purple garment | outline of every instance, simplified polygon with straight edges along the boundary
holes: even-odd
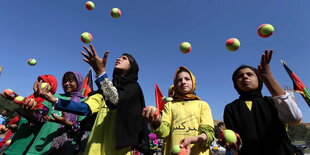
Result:
[[[83,81],[83,77],[81,73],[73,71],[67,71],[73,73],[75,76],[77,80],[77,87],[78,87],[76,92],[70,92],[71,101],[72,100],[76,102],[79,102],[80,100],[81,99],[85,97],[82,94]],[[62,82],[63,84],[63,81]]]
[[[66,148],[64,145],[68,142],[72,142],[78,135],[79,133],[73,131],[71,127],[67,127],[63,125],[60,125],[58,131],[59,134],[54,138],[52,143],[51,148],[60,152],[66,151],[65,150],[59,148]],[[81,102],[79,101],[85,97],[81,94],[83,83],[83,79],[82,75],[78,72],[72,71],[68,71],[71,72],[75,75],[75,76],[77,80],[77,86],[78,88],[76,92],[70,92],[70,100],[72,100],[76,102]],[[63,112],[63,117],[65,117],[67,121],[73,122],[78,120],[77,119],[78,115],[73,114],[71,113]],[[85,132],[84,134],[88,134]],[[83,132],[82,134],[81,137],[83,134]]]

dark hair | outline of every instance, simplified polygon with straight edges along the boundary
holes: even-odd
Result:
[[[239,87],[238,89],[237,82],[237,76],[239,72],[239,70],[247,68],[251,69],[255,74],[258,78],[259,85],[258,88],[259,92],[262,88],[263,84],[263,82],[256,73],[257,71],[257,69],[251,66],[246,65],[242,65],[238,67],[234,72],[232,76],[232,80],[234,85],[234,87],[240,95],[241,91],[242,92],[240,89]]]
[[[73,80],[77,82],[77,80],[75,74],[71,72],[67,72],[63,75],[62,82],[64,83],[68,81]]]

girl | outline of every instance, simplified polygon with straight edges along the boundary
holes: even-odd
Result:
[[[302,116],[300,110],[291,95],[282,89],[281,87],[272,75],[269,65],[272,55],[272,50],[270,51],[266,50],[261,58],[261,62],[257,69],[250,66],[246,66],[244,65],[237,68],[233,74],[232,78],[235,88],[240,95],[238,99],[227,105],[226,105],[224,113],[224,120],[226,128],[234,131],[239,134],[242,141],[242,146],[238,153],[240,155],[260,155],[264,154],[281,155],[294,155],[294,150],[286,132],[285,127],[283,123],[292,123],[299,122]],[[263,83],[265,84],[272,96],[273,97],[263,97],[261,93]],[[235,148],[237,146],[230,146]]]
[[[84,60],[92,66],[97,75],[96,85],[101,89],[96,93],[88,98],[85,102],[81,102],[67,101],[60,98],[56,98],[41,90],[40,93],[45,98],[55,104],[55,109],[91,116],[92,115],[97,114],[86,148],[85,154],[118,155],[130,154],[130,151],[134,148],[145,154],[151,154],[149,146],[148,133],[146,123],[144,123],[140,114],[142,110],[145,106],[143,93],[137,81],[139,68],[134,58],[129,54],[124,54],[116,61],[114,69],[112,82],[108,80],[106,72],[106,61],[108,56],[108,52],[106,52],[103,58],[99,58],[94,47],[90,43],[91,50],[84,46],[84,48],[88,54],[82,53],[85,57]]]
[[[193,74],[185,67],[181,66],[176,70],[174,78],[174,92],[172,95],[173,101],[165,104],[165,108],[162,112],[162,118],[154,116],[154,111],[150,108],[145,108],[142,113],[146,121],[151,123],[152,126],[156,129],[156,133],[159,137],[164,138],[166,142],[164,148],[164,154],[171,154],[172,147],[175,145],[179,145],[187,149],[187,154],[200,155],[207,155],[211,153],[209,147],[214,139],[214,135],[213,120],[210,107],[206,102],[202,101],[199,97],[195,95],[196,85],[196,80]]]
[[[46,122],[42,127],[28,151],[27,154],[74,154],[74,152],[78,150],[78,146],[75,143],[80,140],[85,132],[75,132],[72,127],[72,122],[82,119],[78,116],[74,114],[68,113],[63,113],[60,111],[53,109],[52,103],[48,102],[43,102],[44,106],[48,108],[48,114],[44,117],[50,121]],[[67,100],[71,100],[79,102],[84,98],[81,92],[83,84],[83,78],[81,74],[73,71],[70,71],[65,73],[62,79],[62,83],[63,89],[65,93],[63,94],[56,94],[53,96]],[[40,89],[41,81],[37,86],[37,90]]]
[[[43,105],[44,99],[40,97],[35,93],[36,91],[37,84],[41,81],[47,82],[50,86],[50,94],[54,94],[56,92],[57,86],[57,81],[55,77],[51,75],[43,75],[38,77],[34,84],[34,93],[28,97],[25,101],[32,99],[34,99],[37,103],[35,107],[33,107],[33,111],[29,114],[28,110],[24,109],[20,111],[19,111],[21,116],[22,116],[19,122],[18,128],[15,134],[9,147],[5,152],[5,154],[11,155],[11,154],[15,155],[16,154],[26,154],[29,148],[32,144],[35,138],[39,132],[42,126],[43,121],[39,119],[34,116],[32,112],[35,112],[40,113],[43,109]],[[15,93],[15,97],[17,96]],[[32,105],[29,106],[32,107]],[[27,104],[26,102],[25,105]]]

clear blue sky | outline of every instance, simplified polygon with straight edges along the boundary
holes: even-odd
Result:
[[[158,84],[165,95],[173,80],[173,75],[178,66],[187,66],[195,75],[198,83],[197,94],[211,106],[214,119],[222,120],[224,106],[238,97],[231,80],[232,73],[241,63],[255,66],[259,63],[261,55],[265,49],[274,49],[274,56],[271,64],[271,68],[280,85],[292,87],[292,83],[281,64],[280,59],[286,61],[289,67],[295,72],[308,88],[310,88],[310,73],[309,69],[310,49],[310,1],[274,0],[258,0],[254,1],[244,0],[139,0],[94,0],[96,7],[92,12],[85,9],[85,1],[69,0],[29,0],[25,1],[2,1],[0,7],[0,29],[1,33],[0,42],[0,63],[4,68],[0,78],[0,90],[10,88],[22,95],[27,96],[32,93],[32,85],[38,75],[45,74],[53,74],[60,82],[63,73],[70,70],[79,71],[85,76],[89,67],[82,59],[81,51],[84,44],[80,41],[80,35],[84,32],[91,32],[94,38],[92,42],[102,57],[105,50],[111,50],[107,66],[108,75],[111,76],[116,58],[125,52],[131,53],[136,59],[140,67],[139,82],[144,92],[146,105],[155,105],[154,84]],[[275,28],[274,35],[266,39],[258,36],[256,32],[258,26],[265,23],[271,23]],[[225,47],[225,41],[233,36],[241,41],[241,48],[235,52],[228,52]],[[310,122],[310,109],[297,92],[296,95],[303,114],[303,122]],[[187,54],[179,53],[179,44],[185,40],[192,44],[192,51]],[[110,16],[110,10],[115,7],[120,8],[122,12],[122,16],[116,20]],[[38,61],[37,65],[32,67],[26,64],[29,58],[34,58]],[[262,94],[271,96],[265,87]],[[60,85],[57,92],[62,93],[63,89]]]

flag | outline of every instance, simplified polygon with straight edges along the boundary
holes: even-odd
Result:
[[[286,71],[292,80],[293,82],[294,87],[294,91],[299,92],[302,96],[310,108],[310,93],[303,83],[302,82],[297,76],[297,75],[288,68],[285,62],[281,60],[281,62]]]
[[[83,96],[88,97],[88,94],[93,91],[93,86],[92,73],[92,69],[90,68],[83,82],[82,92]]]
[[[156,83],[155,86],[155,94],[156,106],[159,111],[162,111],[164,108],[165,102],[161,99],[164,97],[158,85]]]
[[[4,67],[0,66],[0,75],[1,75],[3,68]]]

